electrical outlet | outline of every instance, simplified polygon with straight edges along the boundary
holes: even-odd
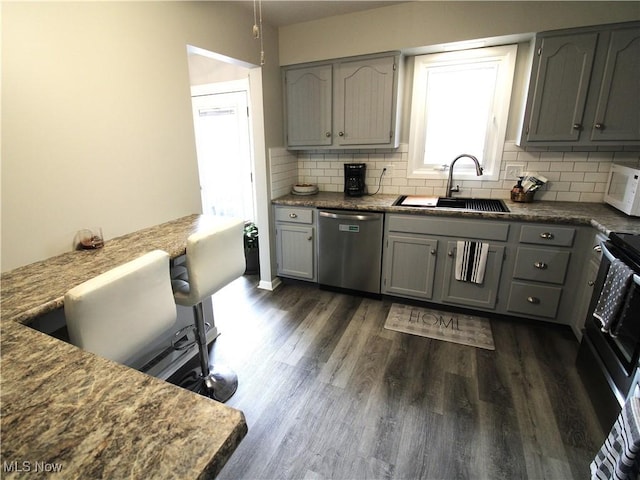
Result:
[[[516,180],[523,175],[524,171],[524,164],[507,164],[505,170],[505,180]]]

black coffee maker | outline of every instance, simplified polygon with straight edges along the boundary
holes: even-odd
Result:
[[[344,194],[350,196],[361,196],[365,194],[366,186],[365,187],[366,168],[366,164],[362,163],[351,163],[349,164],[344,164]]]

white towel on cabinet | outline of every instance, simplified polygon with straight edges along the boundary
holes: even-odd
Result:
[[[489,247],[489,243],[470,241],[457,241],[457,246],[455,264],[455,279],[459,281],[465,281],[479,284],[483,283],[486,267]]]

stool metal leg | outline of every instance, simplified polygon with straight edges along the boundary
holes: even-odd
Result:
[[[209,365],[209,360],[203,309],[202,303],[198,303],[193,309],[201,370],[201,376],[207,396],[221,402],[225,402],[236,392],[238,385],[237,375],[233,371],[223,368]]]

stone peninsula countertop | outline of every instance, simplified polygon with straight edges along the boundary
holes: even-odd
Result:
[[[286,195],[272,200],[272,204],[279,205],[371,211],[466,218],[479,218],[580,225],[590,225],[602,233],[619,232],[640,234],[640,218],[630,217],[605,204],[599,203],[537,201],[529,203],[517,203],[505,200],[506,205],[511,212],[477,212],[448,208],[441,208],[393,206],[399,195],[368,195],[360,197],[347,197],[343,193],[327,192],[320,192],[314,195]]]
[[[0,302],[1,316],[1,460],[3,478],[20,478],[36,474],[33,478],[126,478],[137,479],[212,478],[219,472],[247,432],[247,425],[242,412],[77,348],[26,326],[32,319],[62,306],[64,293],[73,286],[154,249],[164,249],[173,258],[185,253],[187,236],[214,220],[200,215],[192,215],[107,241],[102,249],[70,252],[2,274]]]

